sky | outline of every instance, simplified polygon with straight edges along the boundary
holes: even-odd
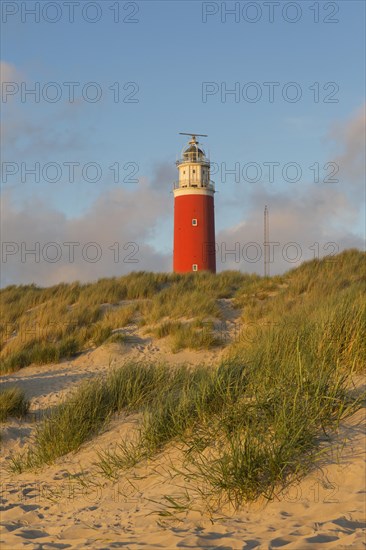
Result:
[[[1,285],[34,283],[44,286],[74,280],[89,281],[139,270],[172,271],[173,205],[172,184],[178,178],[175,163],[187,139],[178,132],[207,133],[202,143],[212,162],[212,179],[216,182],[215,209],[218,270],[235,269],[263,274],[263,206],[270,207],[271,274],[281,273],[312,257],[330,256],[347,247],[364,248],[365,226],[364,150],[365,142],[365,2],[351,0],[335,2],[285,2],[117,1],[25,1],[2,1],[1,16],[2,258]]]

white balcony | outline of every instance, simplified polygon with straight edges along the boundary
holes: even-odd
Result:
[[[191,188],[196,189],[200,188],[207,189],[211,191],[215,191],[215,185],[213,181],[211,180],[210,179],[208,184],[200,182],[189,180],[188,179],[180,182],[176,181],[173,183],[174,189],[185,188]]]

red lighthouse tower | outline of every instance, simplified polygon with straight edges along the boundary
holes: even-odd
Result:
[[[214,211],[214,184],[210,179],[210,162],[196,139],[197,134],[182,134],[192,136],[188,144],[183,150],[181,158],[177,163],[179,179],[174,186],[174,242],[173,265],[174,272],[182,273],[196,271],[205,271],[216,272],[215,234]]]

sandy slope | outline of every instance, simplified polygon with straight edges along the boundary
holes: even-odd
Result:
[[[191,490],[191,510],[181,515],[178,521],[159,515],[159,511],[166,510],[164,495],[182,495],[183,490],[177,486],[184,480],[169,478],[166,467],[169,460],[179,460],[175,455],[165,455],[122,476],[117,482],[107,481],[94,473],[98,448],[109,448],[136,425],[136,417],[116,418],[106,432],[82,447],[79,453],[62,458],[53,466],[36,473],[10,474],[6,469],[10,453],[23,448],[34,426],[32,418],[26,422],[9,422],[4,431],[4,443],[1,455],[2,479],[0,548],[54,549],[90,547],[96,549],[123,548],[139,549],[162,548],[194,548],[249,549],[280,548],[297,549],[366,548],[365,535],[365,417],[362,410],[342,425],[333,442],[333,450],[322,467],[276,500],[247,507],[238,512],[226,510],[222,517],[202,515],[202,508]],[[138,337],[123,351],[116,345],[91,351],[73,361],[39,367],[29,367],[11,375],[1,376],[3,387],[17,383],[32,400],[32,410],[35,416],[48,410],[78,383],[130,358],[142,358],[195,364],[217,360],[217,354],[210,352],[182,352],[172,356],[164,343]],[[84,475],[96,484],[86,487],[79,481]],[[69,472],[77,474],[75,479],[69,480]]]

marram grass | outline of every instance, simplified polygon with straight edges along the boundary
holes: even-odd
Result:
[[[5,422],[8,418],[13,417],[20,418],[26,415],[28,411],[29,407],[29,402],[26,398],[24,392],[19,388],[15,387],[11,387],[0,391],[0,422]]]
[[[13,469],[17,471],[50,463],[67,453],[75,451],[108,426],[108,422],[115,413],[140,413],[141,422],[134,441],[120,441],[114,450],[99,451],[99,470],[109,478],[118,478],[120,471],[160,452],[168,445],[178,445],[186,457],[179,471],[205,493],[238,505],[244,500],[253,500],[261,495],[270,498],[276,489],[307,472],[321,456],[320,441],[328,436],[341,420],[354,412],[361,404],[360,398],[352,398],[348,389],[354,373],[361,372],[365,359],[364,288],[363,255],[355,250],[340,254],[332,265],[324,261],[311,261],[270,284],[266,292],[265,283],[253,278],[247,278],[238,290],[235,275],[230,275],[231,291],[243,305],[243,324],[256,322],[260,328],[260,336],[249,341],[239,339],[231,345],[225,359],[218,365],[190,368],[132,363],[81,386],[38,427],[34,440],[25,454],[13,457]],[[167,311],[165,288],[173,288],[176,281],[181,285],[180,292],[192,288],[192,277],[177,277],[170,287],[164,286],[158,291],[157,311]],[[226,293],[218,287],[210,294],[214,279],[209,274],[196,279],[198,287],[207,288],[208,296]],[[174,323],[161,328],[163,337],[177,326],[172,315]],[[183,299],[185,315],[190,315],[194,309]],[[250,308],[245,307],[246,300],[250,300]]]
[[[14,372],[33,363],[46,364],[70,358],[91,346],[97,346],[109,341],[114,331],[125,326],[138,318],[141,325],[153,324],[167,316],[175,320],[184,317],[201,321],[210,316],[220,316],[220,310],[216,302],[218,298],[233,296],[238,289],[248,281],[261,278],[234,272],[225,272],[216,276],[206,273],[181,275],[138,272],[118,278],[104,279],[88,284],[75,283],[58,285],[48,288],[39,288],[34,285],[20,286],[10,286],[0,290],[0,308],[2,312],[2,322],[0,326],[0,373]],[[198,344],[191,329],[187,329],[185,336],[177,336],[173,346],[176,350]],[[207,339],[199,344],[203,349],[220,343],[207,333]]]

